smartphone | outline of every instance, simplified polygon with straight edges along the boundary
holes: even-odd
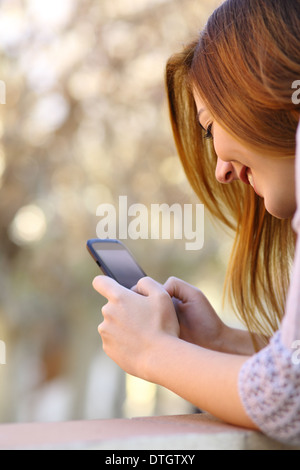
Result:
[[[136,261],[133,256],[123,243],[118,240],[112,239],[92,239],[87,241],[87,249],[104,274],[112,278],[125,287],[131,289],[141,278],[146,276],[145,272],[141,268]]]

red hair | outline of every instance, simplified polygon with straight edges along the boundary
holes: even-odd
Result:
[[[284,312],[291,263],[294,255],[295,237],[291,227],[291,220],[278,220],[265,210],[263,200],[256,195],[251,187],[235,182],[229,185],[221,185],[215,178],[216,155],[212,143],[206,140],[197,122],[197,111],[192,92],[195,87],[213,117],[230,133],[245,145],[273,154],[275,158],[295,158],[295,136],[299,119],[300,107],[292,103],[292,83],[300,77],[300,3],[287,0],[226,0],[211,16],[199,38],[169,59],[166,70],[166,82],[172,126],[177,149],[187,176],[193,188],[212,215],[235,231],[235,241],[228,271],[226,285],[229,296],[239,316],[251,331],[271,336],[278,327]]]

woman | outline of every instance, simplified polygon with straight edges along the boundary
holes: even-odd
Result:
[[[296,233],[300,233],[300,129],[298,135],[296,179],[295,171],[296,137],[300,107],[292,101],[293,83],[300,78],[300,4],[291,0],[227,0],[213,13],[199,38],[169,60],[166,75],[172,125],[179,154],[191,185],[213,215],[235,231],[236,237],[227,277],[227,290],[238,314],[246,324],[248,331],[234,330],[223,324],[201,291],[173,277],[163,287],[150,278],[143,278],[132,291],[125,290],[111,279],[99,276],[94,281],[94,288],[109,300],[103,309],[104,322],[99,326],[105,352],[127,372],[166,387],[197,406],[232,424],[259,430],[276,439],[291,444],[300,445],[300,368],[294,348],[300,338],[300,245],[295,249]],[[294,264],[292,279],[289,284],[289,272],[293,256]],[[171,297],[178,298],[176,313]]]

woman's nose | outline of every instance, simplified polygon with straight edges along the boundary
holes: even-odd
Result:
[[[232,163],[224,161],[219,158],[218,157],[217,164],[215,174],[217,180],[221,183],[226,184],[230,183],[238,178],[236,171],[232,164]]]

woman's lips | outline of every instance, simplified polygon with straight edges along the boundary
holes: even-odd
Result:
[[[262,197],[261,194],[259,194],[256,188],[255,183],[252,172],[251,172],[250,168],[247,168],[246,173],[247,178],[248,180],[248,184],[250,184],[258,196]]]
[[[250,185],[254,188],[254,181],[253,176],[250,170],[248,168],[247,173],[248,181]]]
[[[239,175],[239,179],[246,184],[251,184],[249,180],[248,174],[249,174],[250,169],[248,167],[244,166],[243,166],[241,171]]]
[[[245,166],[244,165],[239,175],[239,179],[243,182],[248,185],[251,185],[254,190],[258,196],[262,197],[258,192],[256,188],[254,179],[250,168]]]

